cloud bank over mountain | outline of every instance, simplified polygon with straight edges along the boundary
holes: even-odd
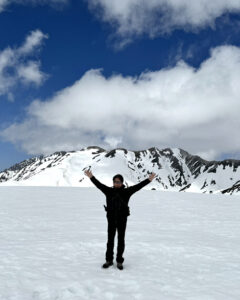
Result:
[[[160,148],[169,147],[180,147],[194,154],[200,155],[206,159],[214,159],[225,153],[234,153],[240,150],[239,132],[240,122],[238,114],[240,107],[240,89],[239,85],[240,69],[240,48],[233,46],[222,46],[213,49],[209,58],[202,63],[197,70],[183,61],[179,61],[174,67],[143,73],[136,77],[117,75],[105,77],[100,69],[90,70],[71,86],[64,88],[48,99],[37,99],[28,106],[26,118],[20,123],[15,123],[1,131],[1,136],[13,143],[19,144],[28,154],[46,154],[61,150],[72,150],[91,145],[97,145],[104,148],[113,147],[124,147],[131,150],[136,150],[156,146]]]

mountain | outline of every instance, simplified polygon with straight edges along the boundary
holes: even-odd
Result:
[[[233,195],[231,194],[236,194],[240,193],[240,180],[238,181],[232,186],[231,187],[221,191],[223,194],[228,194]]]
[[[56,152],[48,156],[41,156],[32,158],[15,165],[10,168],[0,172],[0,185],[54,186],[75,186],[84,187],[93,186],[88,177],[84,175],[84,170],[90,168],[95,176],[102,182],[110,186],[112,185],[112,177],[118,173],[122,174],[125,180],[126,186],[134,184],[148,177],[151,172],[155,172],[157,176],[145,189],[207,193],[216,193],[222,191],[230,194],[240,192],[240,188],[233,191],[228,189],[239,183],[240,177],[240,160],[207,161],[195,155],[192,155],[180,148],[173,148],[159,149],[155,147],[139,151],[132,151],[122,148],[118,148],[108,151],[102,148],[95,146],[89,146],[77,151],[63,152]]]

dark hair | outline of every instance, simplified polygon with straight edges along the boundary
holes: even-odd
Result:
[[[123,184],[124,179],[122,175],[120,174],[116,174],[113,178],[113,182],[116,178],[120,179],[120,180]]]

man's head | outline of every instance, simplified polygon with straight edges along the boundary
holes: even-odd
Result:
[[[122,175],[120,174],[116,174],[113,178],[113,185],[115,188],[119,188],[123,186],[123,183],[124,179]]]

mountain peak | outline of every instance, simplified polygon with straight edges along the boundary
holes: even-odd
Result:
[[[84,174],[85,169],[90,168],[94,174],[107,184],[112,185],[112,176],[117,173],[123,174],[127,185],[136,183],[148,177],[151,172],[155,172],[157,175],[155,179],[148,188],[164,190],[191,192],[210,193],[224,191],[231,187],[239,181],[240,173],[240,160],[226,159],[222,161],[207,161],[196,155],[192,155],[186,151],[180,148],[168,148],[160,149],[154,146],[144,150],[129,150],[125,148],[116,148],[109,150],[96,146],[89,146],[77,151],[57,151],[50,155],[34,157],[19,163],[1,172],[0,173],[0,185],[41,185],[64,186],[91,186],[91,184]],[[235,186],[234,191],[238,191]]]

